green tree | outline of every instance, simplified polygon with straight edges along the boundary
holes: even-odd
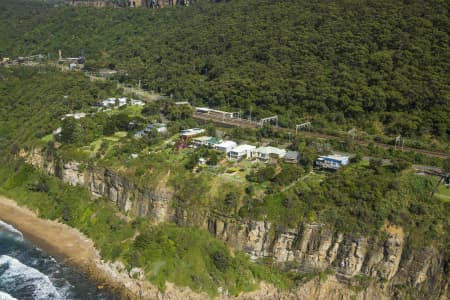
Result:
[[[442,164],[442,168],[444,173],[450,173],[450,158],[445,158],[447,159],[443,160]]]
[[[219,160],[219,157],[216,151],[209,151],[208,160],[208,165],[214,166],[218,164]]]
[[[236,205],[237,201],[239,200],[240,196],[237,192],[232,191],[232,192],[227,193],[225,197],[224,203],[228,206],[232,206]]]
[[[61,132],[60,137],[62,142],[65,143],[70,144],[74,144],[78,142],[81,138],[82,132],[81,128],[75,119],[70,117],[68,117],[63,120],[61,128]]]
[[[226,272],[229,266],[230,262],[230,258],[224,250],[217,250],[212,254],[212,258],[213,262],[217,269],[221,271],[222,272]]]

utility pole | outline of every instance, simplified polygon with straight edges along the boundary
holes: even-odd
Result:
[[[307,129],[311,129],[311,122],[307,121],[309,122],[301,123],[303,124],[298,124],[296,125],[296,129],[295,133],[298,134],[298,130],[301,129],[305,128]]]
[[[357,134],[357,132],[356,128],[353,128],[347,132],[348,135],[352,137],[353,141],[354,140]]]
[[[397,144],[400,148],[400,145],[403,153],[404,142],[404,138],[400,135],[398,135],[395,139],[394,150],[397,150]]]

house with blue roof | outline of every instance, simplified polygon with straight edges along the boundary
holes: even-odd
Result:
[[[336,170],[344,166],[349,164],[349,157],[347,156],[339,155],[335,154],[337,155],[320,156],[316,159],[315,164],[318,167],[325,169],[331,169]]]

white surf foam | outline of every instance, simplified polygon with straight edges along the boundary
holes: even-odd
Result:
[[[4,230],[14,234],[15,235],[23,239],[23,235],[22,232],[17,229],[13,226],[0,220],[0,229],[4,229]]]
[[[42,273],[38,270],[23,264],[18,260],[6,255],[0,255],[0,267],[4,270],[2,274],[0,274],[0,281],[7,286],[14,287],[15,290],[32,287],[33,291],[33,299],[39,300],[58,299],[63,299],[50,280],[49,277]]]
[[[0,291],[0,300],[17,300],[17,299],[8,294],[4,292]]]

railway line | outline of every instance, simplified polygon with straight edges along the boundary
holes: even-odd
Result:
[[[208,115],[196,112],[193,117],[198,120],[211,121],[215,123],[221,124],[234,127],[251,128],[256,128],[259,126],[258,122],[244,119],[230,118],[225,118],[215,115]],[[407,146],[403,146],[403,151],[409,151],[419,153],[431,157],[450,158],[450,153],[446,152],[429,150]],[[335,135],[327,134],[311,131],[299,131],[297,134],[308,137],[313,137],[325,139],[331,139],[344,141],[345,137],[344,135]],[[137,94],[148,101],[153,101],[161,98],[161,95],[150,93],[141,89],[135,88],[128,88],[127,92]],[[384,149],[394,149],[394,146],[389,144],[373,141],[369,141],[354,139],[354,143],[366,146],[372,144]],[[85,75],[92,79],[109,79],[104,77],[99,77],[98,73],[93,73],[85,72]],[[292,129],[279,127],[275,129],[285,132],[289,132],[296,134],[296,131]],[[33,67],[37,67],[42,64],[37,64],[29,66]],[[68,67],[65,70],[63,66],[62,71],[68,71]],[[122,87],[119,83],[118,87]],[[50,65],[48,62],[46,65]]]
[[[251,121],[243,119],[236,119],[224,118],[219,116],[200,113],[196,112],[193,117],[198,120],[209,121],[214,123],[221,124],[234,127],[251,128],[256,128],[260,125],[255,121]],[[450,153],[429,150],[411,147],[409,146],[404,146],[402,151],[409,151],[419,153],[428,156],[433,157],[446,158],[450,158]],[[336,135],[333,135],[310,131],[300,131],[296,134],[307,137],[312,137],[326,139],[331,139],[335,140],[344,141],[345,137]],[[354,143],[366,146],[372,144],[381,148],[386,149],[394,149],[394,145],[374,141],[356,140],[355,138]],[[291,129],[278,127],[274,129],[284,132],[289,132],[295,135],[295,130]]]

